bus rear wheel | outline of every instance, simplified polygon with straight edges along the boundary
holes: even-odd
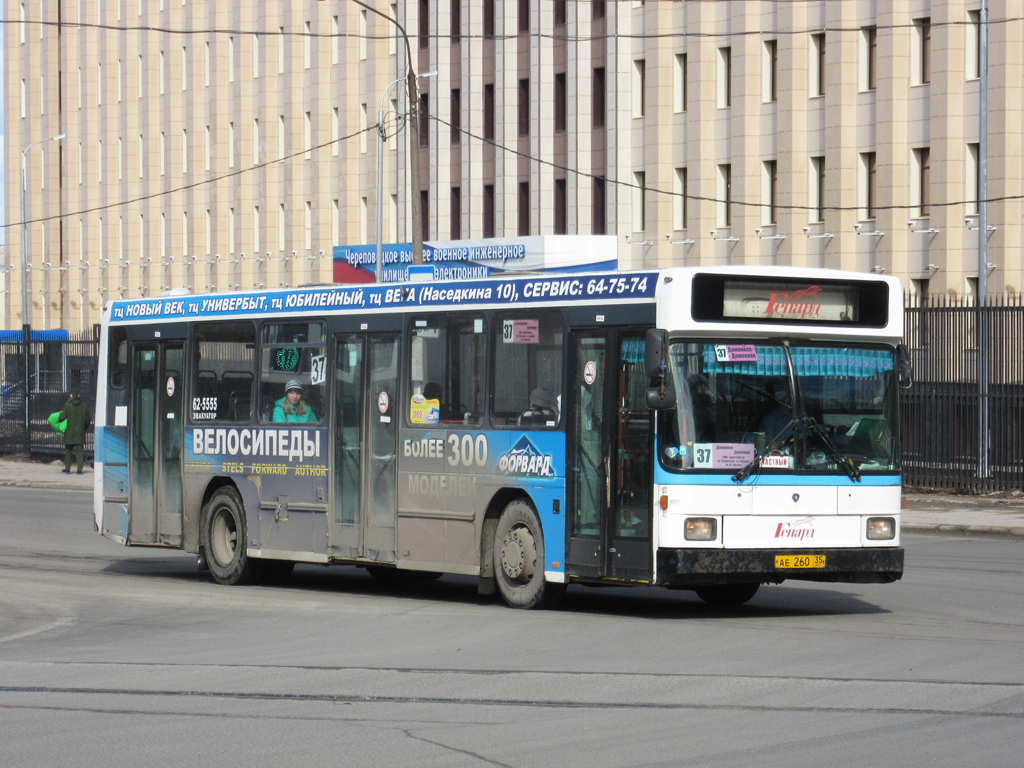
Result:
[[[494,542],[494,571],[499,592],[509,606],[526,609],[548,607],[555,604],[565,592],[565,585],[548,582],[545,578],[544,569],[545,558],[543,536],[539,518],[530,504],[522,500],[516,500],[507,505],[501,514],[496,528]]]
[[[696,595],[707,604],[719,606],[735,606],[744,604],[754,597],[761,585],[754,583],[739,583],[733,584],[709,585],[695,588]]]
[[[263,563],[248,558],[246,550],[246,526],[244,510],[240,496],[234,488],[225,487],[217,490],[208,501],[203,513],[202,543],[211,575],[216,582],[228,585],[254,583],[261,574]]]

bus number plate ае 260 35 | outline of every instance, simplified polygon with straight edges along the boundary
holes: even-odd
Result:
[[[824,568],[826,564],[826,556],[821,554],[802,554],[798,555],[775,555],[775,567],[779,569],[795,569],[806,568],[811,569]]]

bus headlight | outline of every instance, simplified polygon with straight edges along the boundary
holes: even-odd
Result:
[[[867,519],[866,534],[866,538],[870,540],[890,540],[895,538],[896,526],[894,517],[873,517]]]
[[[715,540],[717,536],[717,520],[714,518],[687,518],[685,521],[685,539],[695,541],[708,541]]]

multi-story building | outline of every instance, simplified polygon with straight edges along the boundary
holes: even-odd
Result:
[[[4,28],[7,262],[3,275],[3,325],[83,329],[98,321],[106,300],[183,288],[197,292],[298,285],[330,279],[333,246],[375,242],[378,216],[386,243],[412,240],[411,159],[420,163],[418,199],[425,240],[564,234],[615,234],[622,268],[704,264],[790,264],[882,271],[903,277],[911,292],[969,294],[977,291],[981,181],[987,168],[987,280],[989,292],[1018,292],[1024,282],[1022,255],[1024,24],[1016,2],[989,0],[983,26],[981,0],[729,1],[400,0],[386,5],[339,0],[127,0],[26,2],[8,4]],[[406,79],[410,58],[418,77],[419,140],[410,149]],[[979,134],[979,112],[987,104],[987,149]],[[27,318],[20,299],[24,271],[30,287]],[[382,145],[375,125],[383,107],[386,140]],[[982,53],[988,53],[987,89],[982,93]],[[383,145],[384,174],[377,178],[378,146]],[[25,154],[25,190],[17,171]]]

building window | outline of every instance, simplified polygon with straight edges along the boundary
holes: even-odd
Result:
[[[592,19],[596,20],[605,18],[606,14],[606,0],[593,0],[592,4]]]
[[[420,94],[419,101],[419,110],[417,115],[419,134],[419,146],[425,148],[430,146],[429,117],[429,94]]]
[[[565,25],[567,20],[567,5],[566,0],[554,0],[554,24],[557,26]]]
[[[451,187],[450,212],[450,240],[461,240],[461,187]]]
[[[810,158],[811,167],[810,172],[809,207],[809,222],[823,222],[825,215],[825,156],[816,156]]]
[[[606,195],[606,179],[596,177],[593,179],[592,196],[592,234],[599,235],[607,234]]]
[[[762,101],[767,102],[777,102],[777,70],[778,44],[777,40],[767,40],[763,42],[762,59]]]
[[[563,235],[567,234],[567,181],[564,179],[555,179],[554,196],[554,234],[559,235]]]
[[[528,236],[530,233],[530,191],[528,182],[520,182],[518,186],[518,236]]]
[[[454,145],[460,144],[461,140],[461,93],[460,89],[452,89],[450,103],[450,143]]]
[[[777,160],[769,160],[762,163],[762,198],[763,202],[762,213],[762,224],[777,224]]]
[[[457,44],[461,42],[461,0],[451,0],[450,21],[450,40],[452,44]]]
[[[558,73],[555,75],[554,88],[554,130],[557,132],[563,132],[567,130],[567,85],[565,73]]]
[[[418,6],[419,10],[418,15],[418,29],[419,49],[427,49],[429,45],[429,17],[430,13],[429,6],[429,0],[419,0]]]
[[[716,227],[731,227],[732,223],[731,210],[732,199],[731,188],[731,164],[720,164],[717,169],[716,212]]]
[[[604,128],[606,119],[606,101],[605,68],[602,67],[593,69],[592,98],[592,126],[595,128]]]
[[[732,77],[731,56],[731,47],[718,48],[717,57],[717,106],[720,108],[726,108],[731,106],[731,98],[732,94],[731,81]]]
[[[520,79],[518,87],[518,132],[519,136],[528,136],[530,128],[530,91],[528,79]]]
[[[422,239],[426,240],[430,239],[430,217],[429,194],[429,190],[421,190],[420,194],[421,216],[421,229]]]
[[[642,171],[638,171],[633,173],[632,202],[632,232],[637,233],[646,232],[646,174]]]
[[[876,90],[877,84],[876,80],[877,60],[877,28],[873,26],[867,26],[860,29],[860,91],[871,91]]]
[[[483,122],[484,138],[493,140],[495,137],[495,96],[493,84],[485,84],[484,89],[484,109]]]
[[[645,116],[646,101],[645,97],[646,79],[646,64],[645,60],[642,59],[633,61],[632,102],[632,117],[637,118]]]
[[[980,10],[967,11],[968,21],[966,29],[965,48],[966,75],[967,79],[980,79],[981,67],[981,27]]]
[[[911,50],[912,62],[912,84],[926,84],[930,82],[931,36],[931,18],[914,19]]]
[[[484,185],[483,206],[483,238],[495,238],[495,186],[491,184]]]
[[[809,93],[810,97],[824,96],[826,83],[826,39],[824,33],[815,33],[810,36],[810,89]]]
[[[972,142],[967,144],[965,183],[965,197],[967,201],[966,214],[977,214],[979,210],[980,190],[980,147],[978,142]]]
[[[483,0],[483,34],[487,37],[493,37],[495,34],[495,0]]]
[[[529,18],[530,4],[529,0],[518,0],[518,30],[521,34],[529,31]]]
[[[676,230],[685,230],[688,226],[688,173],[687,168],[675,168],[674,183],[673,228]]]
[[[683,112],[687,110],[688,96],[688,69],[687,54],[675,54],[673,101],[674,112]]]
[[[874,220],[876,215],[876,155],[873,151],[860,154],[860,174],[859,195],[860,201],[859,206],[860,210],[859,215],[859,220]]]
[[[926,217],[930,215],[930,147],[913,149],[912,156],[914,185],[912,189],[913,198],[911,202],[914,207],[914,215],[918,217]]]

